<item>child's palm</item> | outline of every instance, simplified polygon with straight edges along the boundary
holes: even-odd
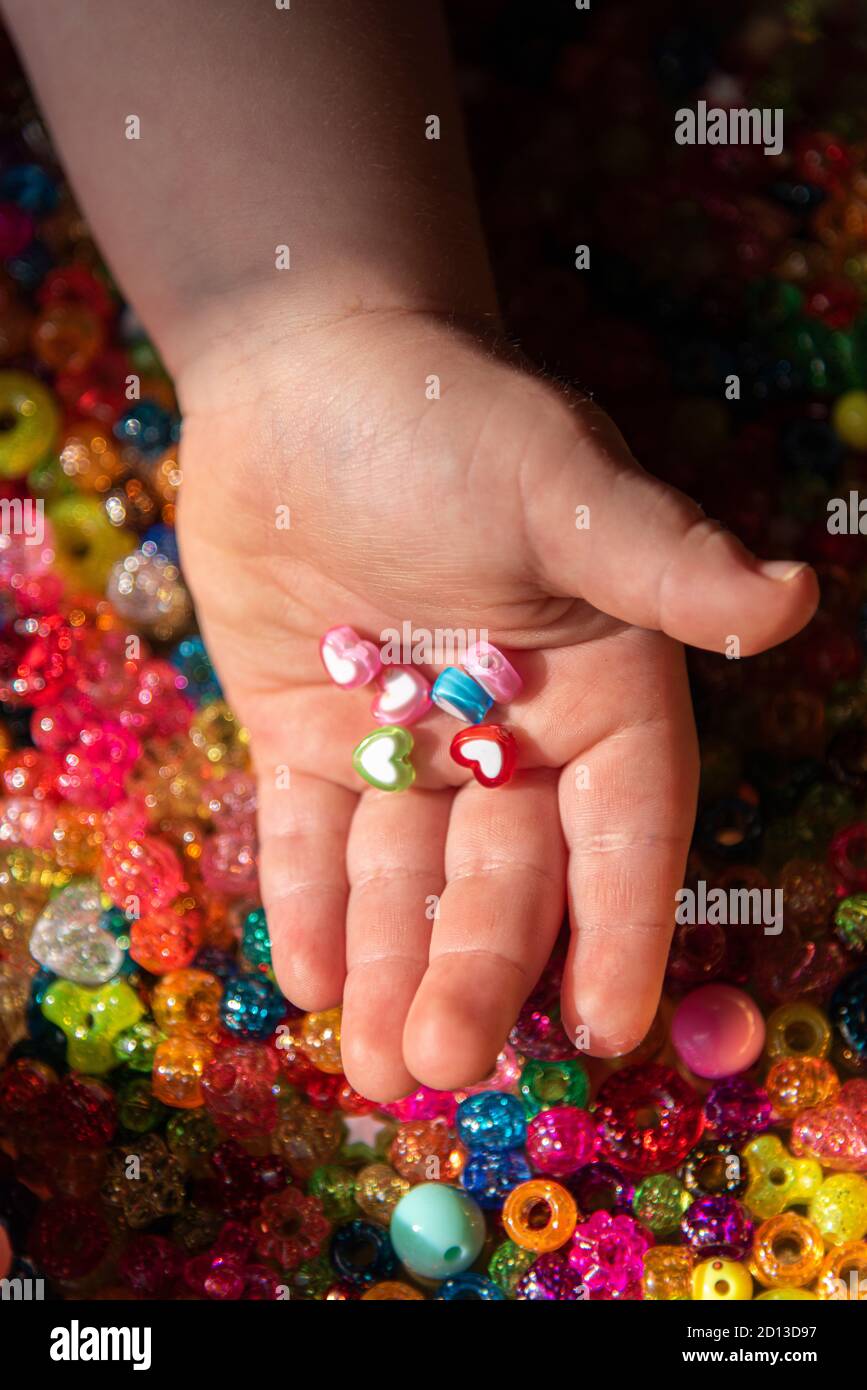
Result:
[[[745,655],[794,633],[813,611],[816,583],[808,570],[785,583],[758,573],[756,563],[685,500],[636,471],[615,429],[593,406],[575,404],[424,317],[348,321],[330,330],[327,353],[314,333],[306,360],[287,370],[277,349],[256,358],[257,389],[221,376],[186,399],[181,549],[205,635],[234,708],[250,729],[260,784],[261,879],[277,975],[287,995],[307,1010],[343,1003],[343,1056],[348,1077],[358,1089],[377,1099],[393,1099],[418,1081],[448,1089],[484,1076],[551,950],[567,901],[575,933],[562,993],[566,1027],[587,1026],[592,1053],[624,1052],[643,1036],[655,1009],[694,810],[698,760],[679,638],[719,650],[734,633]],[[487,791],[448,757],[457,722],[437,712],[414,727],[416,788],[400,795],[367,789],[351,768],[352,749],[373,727],[370,686],[348,694],[328,682],[317,654],[322,632],[342,622],[377,640],[385,628],[475,630],[516,655],[525,691],[501,716],[519,740],[519,770],[508,787]],[[219,389],[233,404],[214,408]]]

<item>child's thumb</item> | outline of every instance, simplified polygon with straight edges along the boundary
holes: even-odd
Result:
[[[593,411],[568,457],[552,451],[522,479],[529,539],[539,579],[554,593],[580,597],[612,616],[645,628],[658,629],[685,643],[715,651],[729,651],[737,638],[736,655],[750,655],[787,639],[807,624],[818,603],[818,582],[810,566],[795,560],[762,561],[749,552],[731,534],[705,516],[696,503],[639,469],[615,428],[601,412]]]

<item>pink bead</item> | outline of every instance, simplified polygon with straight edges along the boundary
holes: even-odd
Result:
[[[528,1123],[526,1144],[527,1156],[535,1171],[557,1177],[565,1177],[591,1162],[596,1151],[597,1137],[596,1123],[588,1112],[572,1106],[556,1106],[540,1112]]]
[[[492,699],[500,703],[506,703],[519,695],[523,687],[523,681],[514,668],[499,649],[487,642],[482,641],[474,644],[469,648],[462,663],[465,670],[482,686]]]
[[[745,1071],[758,1059],[764,1045],[765,1031],[763,1016],[754,1001],[742,991],[726,984],[711,984],[693,991],[681,1001],[672,1019],[671,1038],[679,1057],[694,1074],[706,1078],[715,1079]]]
[[[354,689],[366,685],[378,675],[382,665],[379,651],[374,643],[361,638],[351,627],[343,625],[330,628],[320,642],[320,655],[328,675],[334,683],[344,689]]]
[[[406,726],[415,722],[431,710],[430,682],[417,670],[411,666],[390,665],[383,668],[378,678],[378,692],[371,705],[371,714],[378,724]]]

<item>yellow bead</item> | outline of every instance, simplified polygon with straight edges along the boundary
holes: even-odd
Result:
[[[759,1226],[754,1236],[751,1269],[756,1279],[766,1287],[804,1286],[811,1283],[819,1272],[824,1254],[824,1244],[820,1233],[813,1223],[793,1212],[785,1212],[773,1217]]]
[[[692,1272],[693,1260],[692,1253],[688,1247],[658,1245],[647,1250],[644,1255],[643,1290],[645,1300],[664,1301],[687,1300],[692,1297]]]
[[[177,1034],[159,1043],[155,1051],[152,1078],[152,1094],[165,1105],[178,1109],[194,1109],[204,1104],[201,1080],[205,1068],[214,1055],[213,1045],[204,1038],[185,1034]]]
[[[698,1301],[742,1301],[752,1299],[753,1283],[748,1267],[738,1262],[720,1259],[709,1259],[701,1263],[694,1269],[692,1277],[692,1298]]]
[[[810,1203],[808,1211],[809,1218],[821,1233],[827,1245],[834,1246],[860,1240],[867,1232],[867,1179],[857,1174],[839,1173],[827,1177]]]
[[[46,510],[52,525],[56,551],[56,567],[68,584],[75,590],[82,589],[103,594],[114,564],[135,549],[138,540],[132,532],[112,525],[99,499],[94,495],[78,494],[53,501]]]
[[[832,1032],[828,1019],[821,1010],[808,1003],[801,1002],[782,1005],[771,1013],[767,1021],[766,1051],[771,1059],[782,1057],[826,1057],[831,1046]]]
[[[52,395],[37,379],[23,372],[3,371],[0,375],[0,419],[7,425],[0,433],[0,478],[13,478],[23,476],[52,449],[58,432],[59,415]]]
[[[218,978],[208,972],[191,968],[171,971],[163,975],[154,989],[151,999],[151,1009],[157,1026],[167,1034],[207,1037],[217,1028],[219,1021],[219,1009],[224,990]]]
[[[851,448],[860,451],[867,451],[867,391],[853,390],[843,394],[835,401],[832,411],[832,424],[840,439]]]
[[[750,1180],[743,1199],[749,1211],[760,1218],[767,1219],[793,1206],[807,1203],[820,1188],[823,1178],[821,1166],[814,1159],[793,1157],[776,1135],[765,1134],[752,1139],[742,1150],[747,1161]]]
[[[756,1301],[818,1301],[817,1295],[809,1290],[798,1288],[787,1288],[770,1289],[758,1295]]]
[[[365,1166],[357,1174],[354,1194],[356,1203],[368,1219],[387,1227],[390,1221],[392,1212],[399,1201],[410,1188],[410,1182],[385,1163],[373,1163]]]
[[[301,1044],[303,1051],[316,1068],[325,1073],[332,1074],[342,1074],[343,1069],[340,1044],[341,1036],[341,1008],[337,1006],[328,1010],[308,1013],[301,1022]]]

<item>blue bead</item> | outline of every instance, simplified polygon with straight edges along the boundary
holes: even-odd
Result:
[[[242,929],[241,952],[246,962],[253,968],[271,967],[271,946],[264,908],[260,907],[251,911],[244,921]]]
[[[461,1175],[461,1183],[465,1189],[483,1209],[490,1210],[501,1208],[507,1196],[516,1186],[531,1179],[532,1172],[523,1154],[519,1152],[500,1152],[488,1149],[472,1151]]]
[[[222,690],[204,643],[199,636],[183,639],[170,653],[169,661],[188,681],[188,693],[202,704],[211,703],[222,698]]]
[[[35,237],[31,244],[17,255],[8,259],[5,263],[5,268],[10,277],[25,290],[36,290],[55,263],[54,258],[48,248]]]
[[[446,1279],[441,1285],[435,1297],[435,1301],[506,1301],[506,1297],[502,1289],[490,1279],[482,1275],[471,1273],[465,1273]]]
[[[261,975],[236,977],[227,983],[221,1004],[221,1016],[224,1026],[231,1032],[242,1036],[264,1038],[273,1033],[286,1011],[286,1001],[276,988]]]
[[[398,1202],[393,1212],[389,1231],[396,1254],[409,1271],[425,1278],[444,1279],[453,1274],[461,1273],[474,1263],[483,1246],[486,1233],[485,1219],[478,1205],[464,1192],[443,1183],[422,1183],[412,1188]]]
[[[470,724],[477,724],[481,722],[493,705],[493,700],[483,687],[464,671],[453,667],[448,667],[439,674],[431,690],[431,699],[443,711]]]
[[[172,416],[155,401],[148,399],[143,399],[120,417],[114,427],[114,434],[122,443],[131,445],[144,454],[160,453],[167,448],[171,440]]]
[[[507,1093],[496,1091],[487,1091],[470,1096],[458,1107],[455,1124],[459,1139],[471,1150],[480,1149],[503,1151],[523,1147],[526,1135],[526,1113],[523,1105],[518,1098]]]
[[[364,1286],[387,1279],[395,1272],[396,1266],[395,1254],[389,1234],[384,1228],[373,1223],[356,1219],[343,1224],[335,1231],[330,1244],[330,1257],[332,1265],[341,1278],[358,1286]]]
[[[831,1018],[848,1046],[861,1057],[867,1056],[867,966],[862,966],[845,977],[837,987],[832,997],[830,1012]]]
[[[147,529],[142,538],[142,545],[152,544],[156,547],[156,551],[164,556],[177,566],[180,566],[179,550],[175,528],[161,523]]]
[[[44,214],[50,212],[56,207],[58,200],[58,192],[57,185],[41,167],[31,164],[20,164],[9,167],[0,178],[0,201],[13,202],[26,211],[36,214]]]

